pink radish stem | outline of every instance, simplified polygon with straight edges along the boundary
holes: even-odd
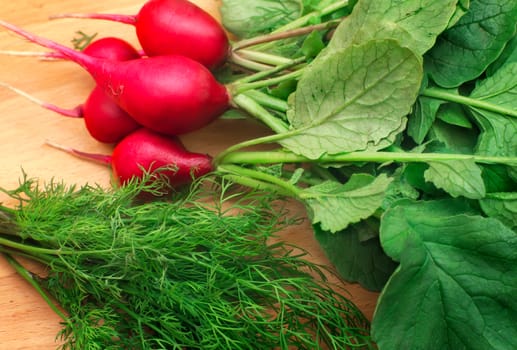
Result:
[[[38,44],[42,46],[50,49],[55,50],[74,61],[82,66],[87,69],[93,65],[95,60],[91,57],[86,55],[83,55],[72,49],[48,39],[34,35],[20,28],[5,21],[0,20],[0,25],[5,28],[25,38],[30,41]]]
[[[29,94],[24,91],[5,83],[0,82],[0,86],[4,87],[25,98],[39,106],[67,117],[78,118],[83,118],[82,111],[82,107],[78,106],[72,109],[65,109],[49,103],[47,103]]]
[[[96,162],[103,165],[110,166],[111,164],[112,157],[108,155],[93,153],[86,152],[82,151],[69,147],[56,143],[47,140],[45,143],[49,146],[60,150],[73,155],[77,157]]]
[[[128,24],[134,25],[137,19],[135,15],[108,14],[94,13],[86,14],[78,13],[61,14],[53,15],[49,16],[50,19],[70,18],[89,19],[96,19],[113,21]]]

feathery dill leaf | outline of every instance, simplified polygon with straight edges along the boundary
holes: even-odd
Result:
[[[332,288],[324,278],[323,268],[304,259],[302,254],[294,254],[295,247],[281,241],[271,241],[279,230],[297,221],[289,216],[280,199],[263,192],[236,192],[231,184],[206,179],[197,182],[187,191],[149,201],[139,199],[142,191],[153,191],[142,182],[111,190],[87,185],[79,188],[55,182],[42,186],[26,178],[17,190],[4,191],[20,201],[16,209],[0,207],[0,251],[11,254],[18,253],[48,264],[48,276],[33,276],[67,313],[60,336],[64,341],[62,349],[272,349],[276,348],[321,349],[371,348],[367,320],[352,302]]]

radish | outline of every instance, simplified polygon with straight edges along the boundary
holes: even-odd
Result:
[[[141,127],[137,122],[124,111],[106,95],[102,89],[96,86],[89,95],[85,103],[74,108],[66,109],[40,100],[32,96],[21,90],[4,83],[0,82],[0,86],[7,88],[46,109],[68,117],[83,118],[88,133],[96,140],[103,143],[115,143],[133,131]]]
[[[141,53],[125,40],[115,37],[105,37],[91,42],[82,52],[91,56],[118,61],[126,61],[141,58]]]
[[[52,143],[47,143],[51,146],[63,150],[76,156],[111,166],[113,174],[118,184],[123,185],[135,178],[140,180],[148,173],[159,171],[159,176],[167,178],[169,186],[176,187],[190,183],[194,179],[207,174],[213,170],[212,159],[209,155],[187,151],[178,137],[162,135],[145,128],[140,128],[122,139],[115,147],[111,155],[97,154],[84,152]]]
[[[99,142],[108,143],[115,143],[131,132],[141,127],[138,123],[116,104],[110,97],[106,95],[102,89],[97,86],[90,93],[84,104],[71,109],[62,108],[39,100],[22,91],[7,84],[0,83],[3,86],[11,90],[37,104],[44,108],[68,117],[84,118],[86,128],[90,135]],[[141,57],[137,50],[127,42],[121,39],[113,37],[105,37],[92,42],[82,51],[86,54],[96,57],[120,61],[134,59]],[[63,54],[51,52],[49,53],[41,53],[42,57],[64,58]]]
[[[184,0],[150,0],[145,3],[137,15],[105,14],[65,14],[53,16],[51,18],[85,18],[109,20],[134,25],[140,44],[147,55],[152,56],[175,54],[184,55],[201,63],[210,69],[214,69],[220,66],[228,56],[230,48],[229,40],[224,29],[217,20],[208,13],[190,1]]]
[[[94,57],[77,51],[55,42],[32,34],[4,21],[0,21],[0,25],[35,43],[58,52],[67,58],[83,67],[94,79],[99,86],[124,110],[140,124],[152,130],[166,134],[175,135],[186,133],[196,130],[210,123],[230,107],[230,96],[226,87],[218,82],[209,70],[198,62],[180,55],[165,55],[126,61],[113,61]]]

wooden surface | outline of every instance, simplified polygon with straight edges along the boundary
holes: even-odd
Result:
[[[72,184],[96,183],[109,187],[109,168],[74,158],[45,145],[45,139],[91,152],[110,153],[111,146],[98,143],[89,137],[81,120],[62,117],[44,109],[0,87],[0,148],[2,163],[0,170],[0,187],[14,189],[22,175],[22,170],[43,182],[56,179]],[[89,34],[98,33],[98,37],[113,35],[121,37],[138,46],[133,27],[127,25],[100,21],[71,19],[50,21],[47,17],[53,14],[69,12],[97,12],[135,14],[144,0],[112,0],[102,1],[80,0],[17,0],[13,1],[2,1],[0,8],[0,19],[13,23],[37,34],[68,45],[78,29]],[[16,274],[4,259],[0,257],[0,349],[16,350],[21,349],[55,349],[58,344],[54,339],[60,328],[59,319],[32,288]],[[91,78],[78,66],[69,62],[50,62],[28,57],[8,57],[0,55],[0,81],[8,83],[26,91],[39,98],[63,107],[74,107],[82,102],[93,85]],[[264,134],[267,130],[253,122],[218,121],[203,130],[183,137],[185,144],[192,150],[214,154],[237,141]],[[308,249],[312,261],[326,264],[327,260],[315,241],[307,223],[283,233],[284,238]],[[20,50],[37,51],[42,49],[0,28],[0,50]],[[355,285],[345,286],[351,292],[351,297],[370,318],[374,308],[377,295],[363,290]],[[217,17],[217,0],[196,0],[195,3],[208,10]],[[14,205],[4,195],[0,195],[0,201],[9,205]],[[303,208],[295,203],[292,210],[303,213]]]

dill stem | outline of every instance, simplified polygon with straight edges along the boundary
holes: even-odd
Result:
[[[34,279],[31,273],[25,268],[14,258],[10,254],[2,253],[10,265],[15,269],[17,273],[27,281],[40,295],[54,312],[61,318],[65,321],[68,320],[67,316],[62,312],[56,304],[37,282]]]
[[[43,248],[21,243],[16,242],[0,237],[0,246],[4,246],[8,247],[33,255],[33,254],[38,256],[45,255],[52,255],[56,256],[64,253],[63,251],[52,249]]]

